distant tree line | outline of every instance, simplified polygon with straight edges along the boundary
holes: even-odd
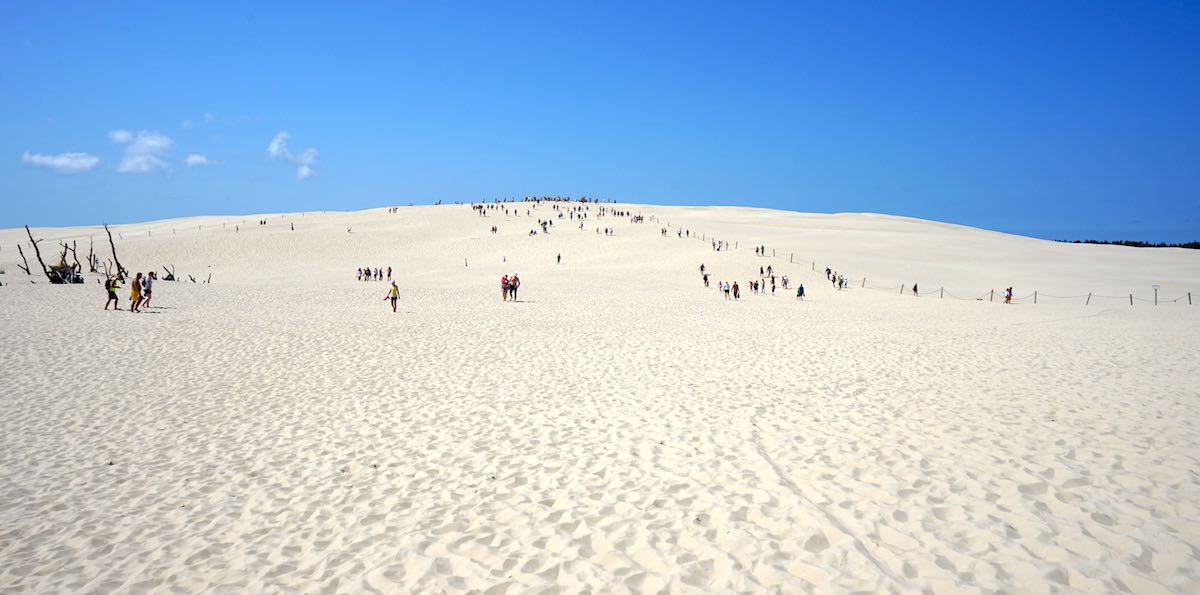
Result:
[[[1055,240],[1064,243],[1113,245],[1117,245],[1133,247],[1200,249],[1200,241],[1195,241],[1183,243],[1156,243],[1136,241],[1122,241],[1120,240],[1114,241],[1092,240]]]

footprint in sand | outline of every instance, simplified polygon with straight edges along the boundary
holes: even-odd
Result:
[[[805,543],[804,548],[811,553],[819,553],[827,549],[830,545],[826,537],[822,533],[818,533],[811,536]]]

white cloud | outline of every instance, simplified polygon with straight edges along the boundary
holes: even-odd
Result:
[[[32,154],[26,151],[22,156],[22,162],[31,165],[48,168],[61,173],[73,174],[88,171],[94,168],[100,161],[99,157],[85,153],[72,152],[55,155]]]
[[[180,124],[181,128],[185,129],[189,129],[192,127],[193,123],[190,119],[185,119]]]
[[[272,158],[281,158],[297,165],[297,179],[304,180],[317,174],[312,166],[316,164],[320,153],[314,148],[309,148],[297,155],[292,153],[287,146],[288,134],[285,130],[274,135],[267,148],[267,153]]]
[[[119,129],[108,132],[108,137],[111,141],[118,144],[122,144],[130,142],[133,138],[133,135],[128,131]]]
[[[185,164],[190,167],[197,166],[207,166],[215,163],[207,158],[207,156],[202,154],[189,154],[185,159]]]
[[[124,130],[114,130],[109,133],[109,137],[114,143],[127,145],[117,170],[120,173],[149,173],[167,169],[168,165],[164,158],[173,142],[170,138],[155,131],[140,131],[136,135]]]
[[[282,157],[287,155],[286,141],[289,137],[288,132],[280,132],[274,136],[270,142],[267,149],[268,155],[275,158]]]

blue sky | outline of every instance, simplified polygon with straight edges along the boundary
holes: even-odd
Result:
[[[330,209],[562,193],[670,204],[736,204],[820,212],[873,211],[935,219],[1043,237],[1179,241],[1200,239],[1200,4],[1189,2],[1104,2],[592,3],[150,3],[3,3],[0,23],[0,226],[89,224],[192,215]]]

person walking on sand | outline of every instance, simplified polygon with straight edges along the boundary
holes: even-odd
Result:
[[[1012,287],[1010,287],[1005,290],[1005,297],[1004,304],[1010,304],[1012,299]]]
[[[394,314],[397,310],[398,295],[399,291],[395,280],[390,280],[390,288],[388,293],[383,300],[390,300]]]
[[[918,289],[918,285],[914,284],[912,288],[912,292],[913,296],[918,296],[919,294]]]
[[[721,283],[725,298],[726,301],[729,301],[731,298],[731,290],[729,282],[723,282]]]
[[[556,264],[560,264],[561,262],[561,253],[558,253],[556,259]]]
[[[143,301],[140,307],[149,307],[152,296],[152,284],[156,274],[152,271],[143,277],[142,285]]]
[[[732,286],[733,298],[736,300],[740,299],[740,292],[738,283],[735,281]]]
[[[119,300],[116,292],[117,288],[117,280],[113,277],[108,277],[105,283],[105,288],[107,292],[107,299],[104,308],[107,311],[109,303],[112,303],[114,307],[114,311],[119,310]]]
[[[502,276],[501,282],[502,296],[502,301],[507,301],[508,299],[510,288],[508,275],[506,274]]]
[[[130,311],[133,312],[139,312],[138,307],[141,301],[141,285],[142,273],[138,272],[131,284],[130,295],[131,306]]]
[[[797,287],[796,299],[803,301],[805,294],[805,289],[802,283]]]
[[[509,280],[510,293],[512,298],[512,301],[517,302],[517,292],[520,286],[520,281],[517,273],[514,273]]]

